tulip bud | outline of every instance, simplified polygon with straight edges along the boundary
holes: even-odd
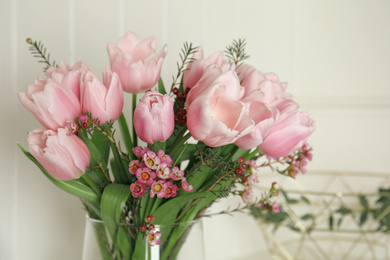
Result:
[[[172,135],[174,128],[174,117],[173,102],[168,95],[163,95],[157,92],[153,91],[148,91],[143,97],[140,102],[137,106],[134,112],[134,124],[135,130],[138,136],[141,140],[150,144],[156,141],[165,141]]]
[[[90,163],[91,158],[90,153],[85,143],[80,138],[75,135],[67,135],[67,129],[61,128],[56,132],[51,130],[39,129],[34,130],[29,133],[28,141],[29,145],[29,151],[45,169],[50,174],[56,179],[65,181],[78,178],[83,174]]]

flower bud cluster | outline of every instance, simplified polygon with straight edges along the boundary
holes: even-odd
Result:
[[[243,157],[242,157],[238,159],[238,167],[236,170],[237,177],[239,178],[240,182],[244,185],[244,189],[240,192],[240,194],[245,204],[253,199],[253,197],[252,185],[259,182],[258,179],[256,169],[256,162],[253,160],[248,160],[245,162]]]
[[[147,148],[142,149],[140,146],[133,148],[133,152],[139,158],[129,163],[129,172],[137,177],[137,181],[136,181],[130,185],[130,189],[132,192],[133,197],[140,197],[144,195],[148,192],[152,198],[156,195],[159,198],[166,198],[175,197],[179,188],[176,184],[180,183],[180,189],[187,191],[193,191],[193,186],[189,184],[184,176],[184,172],[177,167],[172,167],[174,162],[169,155],[166,154],[162,149],[156,153]]]
[[[161,232],[157,231],[154,225],[152,224],[151,224],[154,220],[154,216],[151,215],[147,216],[145,220],[146,222],[147,223],[140,226],[140,231],[144,233],[150,246],[159,245],[161,242],[160,238],[161,236]]]
[[[185,125],[187,121],[187,111],[185,108],[185,103],[187,95],[190,90],[189,88],[186,89],[184,93],[179,93],[179,89],[178,88],[174,88],[172,92],[176,95],[177,101],[177,107],[175,113],[175,123],[182,125]]]

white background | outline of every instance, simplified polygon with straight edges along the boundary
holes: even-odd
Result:
[[[94,73],[100,76],[102,68],[109,65],[106,49],[106,43],[114,43],[130,29],[142,38],[156,36],[159,49],[166,43],[170,48],[165,62],[162,77],[168,86],[171,82],[171,77],[175,72],[179,51],[185,41],[204,45],[206,55],[225,48],[233,39],[244,38],[248,41],[247,51],[251,56],[248,62],[264,72],[276,72],[281,80],[289,82],[289,90],[304,109],[310,112],[317,121],[317,129],[310,140],[316,155],[310,166],[310,170],[334,170],[389,173],[390,159],[390,1],[384,0],[226,0],[145,0],[141,1],[125,0],[98,1],[94,0],[0,0],[0,75],[1,97],[0,145],[0,260],[80,259],[84,227],[84,212],[78,199],[60,190],[50,183],[16,146],[16,141],[26,147],[27,132],[40,127],[33,116],[18,102],[17,93],[22,91],[38,77],[43,75],[40,64],[30,55],[25,39],[29,37],[41,40],[56,61],[64,60],[72,64],[80,60],[86,62]],[[207,259],[229,259],[256,253],[260,246],[259,235],[254,233],[253,223],[249,218],[239,217],[225,223],[230,229],[233,222],[240,235],[230,232],[229,242],[224,241],[226,232],[221,230],[220,239],[207,239]],[[206,229],[206,237],[216,236],[215,230]]]

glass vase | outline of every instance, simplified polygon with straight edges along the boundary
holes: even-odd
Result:
[[[161,232],[161,244],[151,246],[148,242],[145,234],[140,231],[140,227],[130,224],[119,224],[118,229],[118,233],[123,232],[128,239],[122,239],[115,246],[109,233],[103,221],[90,218],[87,214],[86,219],[82,260],[128,260],[132,259],[137,260],[205,260],[204,251],[203,228],[201,220],[161,225],[155,225],[155,231]]]

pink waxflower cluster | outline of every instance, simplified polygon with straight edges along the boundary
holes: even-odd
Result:
[[[257,174],[256,166],[256,162],[253,160],[247,160],[245,163],[243,158],[242,157],[238,159],[238,169],[236,169],[236,172],[237,176],[240,180],[244,187],[244,189],[243,190],[239,192],[245,204],[246,203],[251,202],[253,199],[253,190],[252,186],[257,183],[259,182]]]
[[[159,198],[166,198],[175,197],[179,188],[175,183],[181,182],[180,189],[187,191],[193,191],[193,186],[188,184],[188,182],[184,176],[184,172],[177,167],[176,166],[172,167],[174,162],[169,155],[165,154],[164,150],[160,150],[156,153],[147,148],[143,149],[139,146],[132,149],[135,155],[139,158],[129,163],[129,172],[137,177],[137,181],[136,181],[130,185],[130,189],[132,192],[133,197],[140,197],[149,192],[150,197],[154,197],[155,195]]]
[[[194,61],[188,66],[183,78],[184,89],[190,89],[186,99],[187,123],[188,128],[193,138],[213,147],[222,146],[233,143],[243,149],[251,149],[257,147],[265,154],[274,158],[286,156],[297,150],[304,144],[315,128],[315,123],[308,113],[299,111],[299,105],[293,101],[291,96],[286,90],[287,84],[280,82],[275,74],[264,74],[252,66],[246,65],[237,66],[225,59],[222,52],[216,53],[207,58],[203,58],[203,48],[193,55]]]
[[[308,163],[308,161],[311,161],[313,157],[312,152],[313,149],[306,144],[304,144],[298,152],[294,154],[289,155],[288,158],[289,165],[286,170],[287,172],[286,174],[291,177],[295,178],[296,175],[300,172],[304,174],[305,172],[306,174],[306,167]]]
[[[161,236],[161,232],[158,231],[153,224],[151,224],[154,220],[154,216],[150,215],[148,216],[147,216],[145,220],[146,222],[147,223],[140,226],[140,231],[144,233],[146,236],[146,238],[150,246],[159,245],[161,242],[160,238]]]

